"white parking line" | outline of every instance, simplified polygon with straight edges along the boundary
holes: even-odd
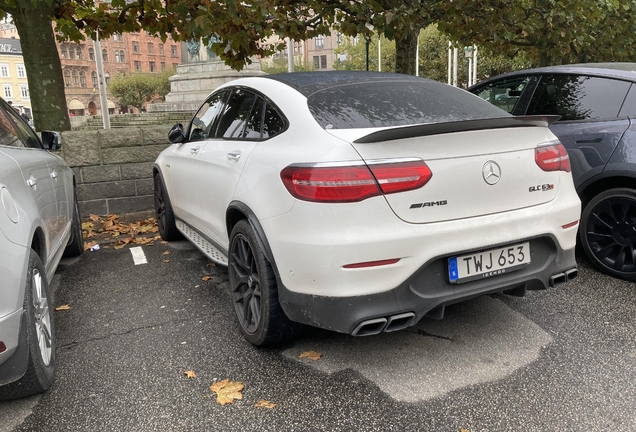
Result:
[[[134,247],[130,249],[135,265],[146,264],[147,264],[147,260],[142,248],[143,247],[137,246],[139,247]]]

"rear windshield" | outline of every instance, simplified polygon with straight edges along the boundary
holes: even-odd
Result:
[[[510,114],[463,90],[431,80],[419,79],[411,81],[400,80],[376,81],[338,85],[317,91],[308,97],[308,107],[316,120],[324,129],[339,129],[383,127],[482,119],[508,117]]]

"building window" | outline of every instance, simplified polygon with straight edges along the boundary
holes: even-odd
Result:
[[[71,59],[75,59],[75,49],[73,47],[69,47],[68,51],[70,60]]]
[[[315,40],[315,48],[318,49],[323,49],[324,47],[324,35],[318,35]]]
[[[161,65],[161,71],[165,71],[166,67],[166,63],[165,62],[161,62],[160,67]]]
[[[118,33],[115,33],[112,35],[113,41],[123,41],[122,36],[122,35]]]
[[[108,54],[106,49],[103,49],[102,52],[103,61],[106,62],[108,62]]]
[[[136,71],[141,71],[141,61],[134,61],[134,67]]]
[[[64,72],[65,82],[66,87],[70,87],[71,85],[71,74],[69,70],[65,70]]]
[[[107,71],[104,76],[105,80],[105,84],[108,85],[110,85],[110,75]]]
[[[81,71],[80,74],[80,83],[81,87],[87,87],[85,71]]]
[[[171,45],[171,56],[173,57],[177,57],[177,46],[175,45]]]
[[[148,54],[154,55],[154,43],[150,42],[149,42],[147,46],[148,46]]]
[[[150,63],[149,61],[149,68],[150,72],[154,72],[156,71],[155,62],[151,61]]]
[[[5,84],[3,85],[4,93],[4,98],[8,99],[12,99],[13,97],[11,84]]]
[[[313,65],[315,70],[319,69],[320,65],[320,57],[318,56],[313,56]]]
[[[27,85],[23,84],[21,84],[20,87],[21,98],[24,99],[29,99],[30,95],[29,94],[29,90]]]
[[[10,65],[2,63],[4,64],[0,64],[0,76],[4,78],[9,77],[9,66]]]
[[[159,55],[163,56],[164,54],[164,45],[160,43],[159,46]]]
[[[82,49],[79,47],[77,47],[76,50],[77,58],[78,60],[82,60]]]
[[[321,69],[323,69],[327,68],[327,56],[325,55],[321,55],[320,57],[321,65]]]
[[[16,64],[17,72],[19,78],[26,78],[26,72],[25,68],[23,64]]]
[[[61,49],[61,57],[63,58],[67,58],[67,50],[66,46],[62,46]]]
[[[88,52],[89,54],[89,59],[91,60],[95,60],[94,56],[94,52],[93,48],[89,48]]]
[[[115,62],[118,63],[120,62],[120,58],[119,51],[115,50]]]
[[[92,73],[91,71],[91,78],[93,87],[98,87],[97,74],[94,70]]]
[[[135,41],[133,41],[132,44],[133,53],[140,53],[139,46],[139,42]]]
[[[72,71],[73,85],[74,86],[76,87],[79,86],[78,72],[76,71]]]
[[[123,50],[122,50],[119,52],[120,56],[120,61],[123,63],[125,63],[125,55]]]

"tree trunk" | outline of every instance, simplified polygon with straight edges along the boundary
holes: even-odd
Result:
[[[53,9],[47,6],[45,2],[31,2],[31,0],[18,0],[13,15],[13,19],[19,34],[27,76],[30,96],[35,124],[38,130],[46,130],[63,131],[70,130],[70,123],[64,90],[64,82],[61,65],[52,27],[52,21]]]
[[[404,74],[415,75],[416,71],[416,62],[418,38],[420,28],[418,27],[399,35],[396,34],[395,39],[396,52],[395,57],[395,72]]]

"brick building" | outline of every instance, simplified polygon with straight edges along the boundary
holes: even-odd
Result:
[[[152,36],[145,32],[135,33],[115,34],[107,39],[100,39],[101,53],[97,53],[93,41],[89,39],[78,44],[70,42],[57,43],[66,87],[65,91],[69,112],[76,116],[101,114],[102,110],[99,93],[95,55],[101,55],[103,62],[105,79],[107,88],[111,78],[119,74],[136,71],[141,72],[158,72],[178,65],[181,54],[180,44],[169,39],[164,43],[158,38]],[[110,114],[132,112],[132,107],[120,106],[117,99],[107,91],[108,109]]]

